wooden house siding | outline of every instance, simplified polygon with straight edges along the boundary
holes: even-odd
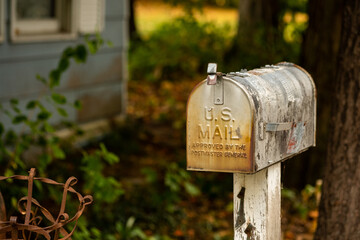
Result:
[[[116,116],[120,114],[125,114],[126,109],[127,73],[127,60],[128,38],[127,34],[128,18],[128,0],[106,0],[104,30],[100,33],[104,39],[112,42],[113,47],[104,47],[96,55],[89,55],[86,64],[73,64],[62,77],[58,92],[64,95],[71,101],[78,99],[83,101],[83,109],[77,113],[69,108],[70,119],[81,123]],[[15,98],[19,100],[20,106],[24,108],[27,100],[37,98],[46,93],[42,84],[36,80],[36,75],[48,76],[49,71],[56,67],[62,52],[67,47],[83,43],[83,37],[79,34],[77,38],[72,40],[47,41],[20,43],[12,43],[10,37],[10,0],[5,2],[5,16],[0,16],[5,18],[5,32],[3,42],[0,42],[0,103],[6,107],[10,99]],[[1,121],[6,124],[11,124],[5,115],[0,113]],[[51,120],[55,123],[59,121],[60,115]]]

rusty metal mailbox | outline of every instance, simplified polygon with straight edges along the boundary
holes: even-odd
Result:
[[[187,108],[187,170],[201,171],[254,173],[273,164],[284,160],[304,151],[315,144],[316,106],[316,92],[315,85],[310,75],[302,68],[294,64],[285,62],[274,65],[270,65],[249,71],[231,72],[227,74],[216,72],[217,65],[210,63],[208,67],[208,77],[194,88],[188,99]]]

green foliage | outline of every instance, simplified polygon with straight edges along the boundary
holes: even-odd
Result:
[[[211,5],[219,7],[238,7],[239,1],[237,0],[180,0],[162,0],[166,3],[172,4],[174,6],[180,6],[184,8],[185,12],[189,15],[193,15],[195,11],[202,11],[203,7],[207,5]]]
[[[195,185],[190,182],[190,174],[184,168],[180,168],[178,164],[174,163],[172,163],[168,165],[164,180],[165,182],[165,186],[166,186],[173,192],[177,193],[183,190],[185,190],[189,195],[193,196],[197,196],[200,194],[200,190]]]
[[[68,47],[62,53],[56,69],[51,70],[47,78],[39,75],[35,77],[46,86],[50,93],[46,96],[42,96],[38,99],[29,100],[25,105],[25,110],[19,106],[19,99],[13,99],[10,100],[8,109],[1,107],[0,111],[10,118],[12,125],[19,125],[18,129],[24,129],[16,133],[10,128],[4,130],[4,124],[0,123],[1,135],[5,135],[0,140],[0,163],[2,164],[4,172],[10,170],[13,172],[19,171],[24,174],[30,166],[22,160],[23,154],[35,147],[40,147],[42,150],[38,157],[40,160],[38,170],[44,176],[47,165],[51,163],[53,159],[64,159],[66,155],[59,145],[59,140],[55,133],[54,127],[50,125],[50,121],[57,114],[65,119],[69,116],[65,107],[73,106],[78,110],[81,106],[80,102],[69,103],[65,96],[55,91],[55,88],[60,84],[61,76],[69,67],[72,59],[78,63],[85,63],[89,50],[92,54],[97,52],[104,42],[98,34],[95,38],[86,37],[85,44],[80,44],[74,47]],[[56,110],[55,114],[52,109]]]
[[[84,190],[86,192],[93,192],[94,199],[99,203],[98,207],[100,207],[102,203],[112,203],[116,201],[124,192],[122,188],[120,183],[113,177],[103,177],[104,162],[110,165],[112,165],[119,162],[119,158],[115,155],[107,150],[104,144],[102,142],[99,149],[91,153],[83,152],[82,165],[81,169],[84,174],[84,181],[85,179]],[[98,210],[101,211],[101,208]]]
[[[129,240],[136,239],[148,239],[144,232],[138,227],[134,227],[135,219],[134,217],[130,217],[126,222],[124,225],[119,222],[117,222],[115,227],[117,232],[118,237],[116,239],[114,236],[114,240],[117,239]]]
[[[224,51],[229,44],[227,27],[219,28],[211,23],[199,23],[193,18],[187,16],[182,18],[178,18],[171,22],[159,26],[149,37],[146,41],[133,43],[130,47],[129,64],[130,75],[132,80],[146,80],[154,82],[159,82],[165,80],[172,80],[182,78],[190,78],[197,74],[206,70],[207,63],[212,61],[221,62]]]
[[[6,107],[0,106],[0,111],[9,118],[13,126],[5,127],[4,123],[0,121],[0,162],[1,166],[0,175],[10,176],[16,174],[22,174],[27,175],[28,168],[35,167],[42,178],[48,176],[54,179],[58,175],[58,180],[63,182],[68,173],[86,181],[81,184],[83,194],[93,194],[97,203],[93,210],[95,215],[101,215],[103,204],[108,204],[118,200],[124,193],[122,186],[116,178],[105,176],[104,169],[119,162],[119,158],[111,152],[101,143],[98,149],[82,149],[81,161],[76,168],[76,162],[72,162],[71,167],[75,167],[71,172],[67,172],[69,165],[65,163],[56,163],[60,161],[68,161],[69,154],[76,155],[75,150],[66,148],[66,142],[61,141],[55,131],[64,126],[73,128],[75,132],[80,132],[75,124],[68,120],[68,110],[72,108],[81,109],[81,102],[77,100],[72,103],[62,94],[56,91],[56,87],[60,85],[62,76],[72,63],[85,63],[89,54],[94,54],[106,43],[99,34],[93,37],[86,37],[84,44],[66,48],[62,53],[56,68],[50,71],[47,77],[37,75],[36,79],[45,85],[48,94],[28,101],[21,107],[18,99],[11,99]],[[17,200],[26,194],[28,188],[14,184],[10,187],[1,185],[1,189],[6,201],[10,202],[14,210],[17,206]],[[79,222],[80,232],[74,237],[80,239],[102,239],[101,231],[95,227],[89,227],[86,219]],[[36,199],[57,202],[61,197],[61,193],[51,188],[44,187],[34,182],[40,191]],[[54,126],[50,123],[56,114],[63,119],[63,125]],[[76,205],[70,199],[67,205],[73,206],[76,210]],[[23,130],[16,133],[11,127]],[[14,211],[7,209],[10,214]],[[33,157],[25,157],[29,154]]]
[[[311,211],[317,211],[318,206],[320,201],[322,181],[318,180],[315,186],[309,185],[311,184],[306,185],[304,189],[302,190],[301,190],[300,194],[293,190],[289,189],[282,189],[282,198],[286,201],[288,201],[291,205],[292,210],[297,214],[303,219],[306,219]]]

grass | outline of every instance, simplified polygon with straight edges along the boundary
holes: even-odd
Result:
[[[179,6],[175,7],[171,5],[158,1],[153,1],[137,0],[135,5],[136,17],[136,23],[139,31],[142,36],[145,36],[155,29],[160,24],[171,20],[177,17],[183,16],[185,13],[183,9]],[[214,7],[206,6],[201,13],[197,11],[195,17],[201,22],[208,22],[210,21],[219,26],[224,25],[230,25],[231,36],[236,33],[237,21],[237,9],[227,8],[218,8]]]

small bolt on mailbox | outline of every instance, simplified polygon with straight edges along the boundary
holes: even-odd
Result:
[[[194,88],[188,99],[187,108],[187,169],[193,171],[226,172],[234,173],[234,239],[281,239],[281,224],[280,219],[281,197],[281,162],[302,152],[315,145],[316,123],[316,89],[312,78],[303,68],[291,63],[283,62],[275,65],[270,65],[249,71],[244,70],[225,74],[217,71],[217,63],[208,63],[208,76]]]

